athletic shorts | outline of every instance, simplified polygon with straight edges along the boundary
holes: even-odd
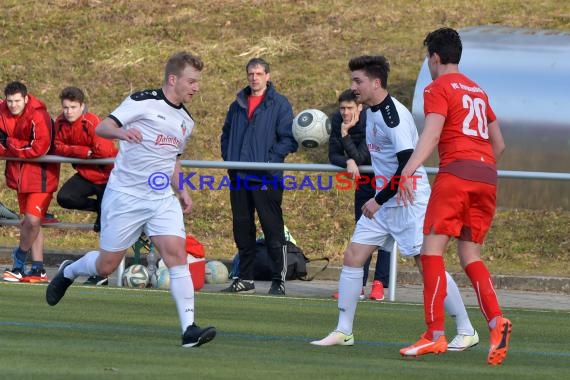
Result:
[[[494,217],[496,206],[496,186],[481,182],[466,180],[449,173],[438,173],[435,179],[426,214],[423,231],[426,235],[432,233],[455,237],[465,241],[469,241],[482,244]]]
[[[390,247],[393,243],[394,239],[398,245],[398,248],[402,256],[414,256],[419,255],[423,241],[423,237],[422,228],[427,204],[427,200],[417,201],[412,205],[392,207],[381,207],[371,220],[363,215],[357,222],[351,241],[355,243],[381,247]]]
[[[178,199],[173,195],[163,199],[149,200],[138,198],[131,195],[106,188],[103,198],[101,209],[100,247],[104,250],[112,252],[122,251],[133,245],[139,238],[143,231],[148,237],[157,236],[178,236],[182,238],[186,237],[185,228],[183,220],[183,213]]]
[[[43,218],[47,211],[52,198],[53,193],[18,193],[18,201],[20,214],[30,214],[35,216],[39,218]]]

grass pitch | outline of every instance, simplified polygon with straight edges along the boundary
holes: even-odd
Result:
[[[565,378],[570,367],[570,330],[567,323],[570,313],[557,311],[508,309],[506,313],[514,324],[509,355],[502,366],[492,367],[486,364],[487,334],[478,309],[468,309],[481,337],[481,344],[467,352],[407,359],[399,357],[398,349],[416,339],[423,330],[422,306],[412,304],[360,302],[355,327],[356,346],[352,347],[313,347],[308,341],[326,336],[336,325],[337,316],[336,301],[327,299],[256,296],[239,296],[216,293],[197,293],[196,306],[198,325],[216,325],[219,334],[214,341],[197,349],[180,348],[180,330],[174,304],[168,292],[152,290],[138,290],[73,286],[57,307],[49,307],[45,302],[45,286],[0,283],[0,364],[3,379],[147,378],[242,379],[361,379],[404,378],[408,379],[473,378]],[[450,324],[447,330],[451,340],[454,329]]]

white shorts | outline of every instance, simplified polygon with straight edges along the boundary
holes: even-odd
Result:
[[[395,243],[394,239],[390,234],[390,236],[386,238],[383,245],[379,246],[380,249],[384,251],[391,252],[393,252],[392,251],[394,247],[394,243]]]
[[[394,239],[397,242],[400,253],[404,256],[414,256],[419,255],[423,241],[423,224],[427,205],[427,201],[416,201],[413,205],[394,207],[381,207],[372,220],[362,215],[356,225],[351,241],[355,243],[381,247],[390,247]]]
[[[122,251],[133,245],[139,238],[143,231],[148,237],[157,236],[178,236],[185,238],[186,236],[182,210],[178,199],[173,195],[163,199],[153,200],[142,199],[137,197],[110,189],[105,189],[101,210],[100,247],[104,250],[112,252]]]

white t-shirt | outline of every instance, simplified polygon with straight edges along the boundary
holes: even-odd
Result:
[[[387,185],[395,174],[398,167],[398,160],[396,154],[404,150],[415,149],[418,141],[418,133],[411,114],[406,107],[397,100],[389,95],[378,105],[367,109],[367,115],[366,138],[371,157],[372,164],[375,176],[379,176],[376,181],[377,192]],[[414,174],[421,177],[416,180],[415,196],[416,200],[428,200],[430,192],[429,181],[424,167],[420,166]],[[382,205],[382,207],[394,207],[398,206],[395,195]]]
[[[142,143],[133,143],[121,140],[119,144],[119,152],[115,160],[115,164],[110,176],[107,187],[111,189],[145,199],[161,199],[173,195],[172,186],[167,186],[163,189],[157,189],[156,182],[151,182],[156,173],[165,173],[164,179],[159,179],[159,184],[168,182],[172,177],[177,156],[183,153],[185,145],[193,130],[194,122],[190,114],[183,105],[177,106],[167,101],[161,89],[137,92],[126,98],[109,116],[123,128],[138,128],[142,134]]]

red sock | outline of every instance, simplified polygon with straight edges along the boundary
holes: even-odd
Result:
[[[488,323],[494,318],[502,315],[502,311],[501,311],[491,277],[489,272],[485,265],[482,261],[475,261],[465,267],[465,272],[470,279],[477,296],[479,305],[482,312]]]
[[[425,335],[425,339],[433,339],[433,332],[444,332],[444,302],[446,295],[446,291],[447,285],[443,257],[438,255],[426,255],[422,254],[421,258],[423,270],[424,294],[424,315],[428,330]]]

